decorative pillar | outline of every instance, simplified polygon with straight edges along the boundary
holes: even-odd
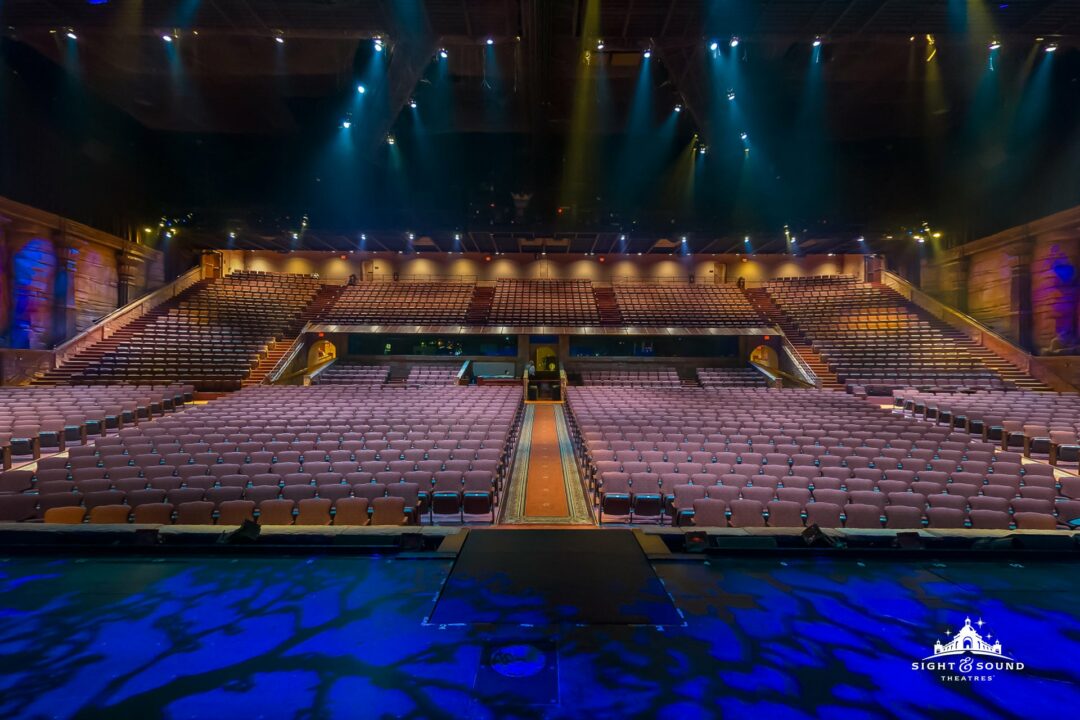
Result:
[[[962,255],[952,260],[948,261],[942,265],[942,286],[939,291],[942,301],[964,313],[968,312],[969,302],[968,283],[970,271],[970,256]]]
[[[11,308],[13,288],[12,260],[8,242],[10,220],[0,215],[0,347],[10,347],[10,336]]]
[[[133,300],[133,291],[138,259],[121,249],[117,254],[117,307],[123,307]]]
[[[78,243],[68,238],[65,230],[62,228],[52,234],[53,249],[56,261],[53,287],[52,346],[59,345],[76,333],[77,321],[77,311],[75,297],[75,289],[79,252]]]
[[[1032,319],[1032,261],[1034,250],[1034,238],[1027,237],[1005,248],[1005,252],[1012,262],[1010,289],[1010,335],[1019,346],[1029,351],[1033,351]]]

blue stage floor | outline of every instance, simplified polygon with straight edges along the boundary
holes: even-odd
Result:
[[[424,625],[452,563],[445,559],[321,556],[306,557],[190,558],[165,560],[12,558],[0,562],[0,718],[302,718],[655,718],[686,720],[697,718],[1049,718],[1070,716],[1080,704],[1080,573],[1076,564],[869,561],[777,558],[655,563],[655,567],[687,623],[686,627],[566,626],[562,628]],[[1023,671],[996,671],[988,682],[942,682],[938,673],[911,668],[969,616],[986,621],[983,632],[1002,642],[1002,652],[1025,664]]]

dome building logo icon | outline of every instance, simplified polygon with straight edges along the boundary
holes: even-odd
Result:
[[[954,634],[946,630],[947,641],[937,640],[933,647],[933,654],[911,664],[911,670],[935,672],[943,682],[988,682],[993,680],[998,672],[1024,670],[1024,664],[1004,653],[1001,641],[983,628],[986,624],[981,618],[973,623],[970,617],[966,617],[963,626]]]

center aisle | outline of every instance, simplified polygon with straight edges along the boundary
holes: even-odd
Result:
[[[565,423],[562,406],[541,404],[530,406],[527,410],[511,477],[507,503],[502,522],[508,524],[558,524],[562,525],[593,524],[584,494]]]

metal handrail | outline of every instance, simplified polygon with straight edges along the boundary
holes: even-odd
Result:
[[[821,380],[813,371],[799,353],[795,351],[788,338],[784,336],[783,350],[789,359],[801,373],[803,376],[802,380],[808,384],[817,387],[821,387]]]
[[[295,358],[304,344],[304,338],[309,324],[306,324],[296,337],[291,345],[289,349],[275,365],[265,379],[263,384],[271,384],[276,382],[280,379],[284,370]]]

